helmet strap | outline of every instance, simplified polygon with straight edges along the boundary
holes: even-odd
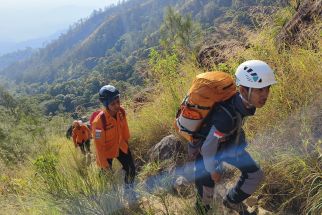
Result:
[[[247,101],[251,104],[250,101],[252,90],[252,88],[249,88],[248,91]]]
[[[248,88],[247,98],[246,100],[240,92],[240,96],[242,100],[243,100],[246,105],[246,108],[251,108],[255,106],[250,102],[250,101],[252,90],[252,88]]]

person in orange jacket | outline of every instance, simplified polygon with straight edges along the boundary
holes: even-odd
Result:
[[[129,149],[128,143],[130,136],[125,110],[120,106],[120,93],[114,86],[110,85],[105,85],[100,89],[99,94],[99,99],[104,107],[101,112],[97,115],[92,124],[92,133],[96,150],[96,157],[97,165],[101,168],[106,170],[112,167],[112,162],[114,158],[118,159],[122,166],[125,172],[125,178],[124,180],[127,187],[129,188],[133,187],[133,184],[136,173],[133,158],[130,150]]]
[[[82,154],[86,155],[86,153],[90,153],[90,143],[91,133],[88,127],[80,121],[76,120],[73,123],[73,127],[72,134],[73,140],[75,147],[79,146],[81,150]]]

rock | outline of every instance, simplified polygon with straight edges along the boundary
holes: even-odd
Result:
[[[179,176],[175,181],[175,185],[178,186],[188,186],[189,185],[189,181],[184,177],[183,176]]]
[[[307,0],[302,4],[301,5],[298,10],[290,21],[285,25],[276,39],[277,40],[280,47],[280,48],[284,48],[292,44],[296,44],[306,37],[307,37],[307,35],[302,33],[309,25],[310,24],[314,22],[315,18],[320,18],[321,20],[322,8],[322,1]]]
[[[259,207],[258,209],[257,207],[257,212],[258,210],[257,215],[270,215],[275,214],[271,212]]]
[[[251,207],[255,206],[257,204],[258,200],[255,196],[252,196],[248,198],[247,197],[246,201],[245,201],[248,206]]]
[[[173,135],[170,135],[165,137],[158,143],[148,151],[149,159],[151,161],[157,161],[161,162],[166,160],[170,160],[174,161],[175,164],[177,160],[180,153],[183,153],[184,149],[183,145],[180,140]]]
[[[148,151],[149,161],[152,162],[156,162],[156,161],[161,163],[161,168],[159,172],[155,175],[150,176],[145,182],[147,190],[150,192],[154,192],[162,190],[171,190],[175,191],[181,195],[185,195],[189,189],[189,180],[191,180],[191,173],[188,173],[191,167],[188,168],[187,165],[180,165],[180,163],[184,149],[183,143],[174,135],[170,135],[165,137]]]
[[[140,89],[138,93],[133,96],[133,106],[134,112],[136,112],[147,103],[151,101],[151,94],[153,93],[154,89],[150,87],[148,88]]]
[[[232,39],[231,40],[219,42],[215,43],[216,44],[209,45],[202,47],[198,54],[197,59],[197,60],[201,67],[204,67],[210,69],[216,64],[217,65],[221,63],[225,63],[228,59],[234,56],[238,53],[239,50],[244,49],[245,49],[245,45],[242,42]]]
[[[176,177],[184,177],[189,183],[193,183],[195,178],[194,171],[194,162],[187,162],[182,165],[180,165],[176,166],[175,171],[174,173]]]
[[[151,95],[149,94],[152,94],[154,89],[150,87],[146,88],[145,88],[139,91],[137,94],[133,96],[133,102],[136,103],[144,103],[149,102],[152,100],[150,99]]]
[[[178,177],[177,177],[174,183],[173,188],[176,193],[183,197],[185,197],[189,196],[194,195],[194,191],[193,186],[185,177],[181,176],[180,176]]]

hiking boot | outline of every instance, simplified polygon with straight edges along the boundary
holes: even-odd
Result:
[[[241,215],[256,215],[256,212],[250,212],[247,210],[247,206],[242,202],[236,204],[232,203],[227,199],[225,198],[223,201],[223,205],[227,208],[228,208],[237,212]]]

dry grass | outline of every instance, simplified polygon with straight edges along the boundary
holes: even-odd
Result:
[[[201,72],[201,71],[191,64],[181,65],[177,64],[178,75],[173,78],[168,78],[164,77],[164,81],[158,84],[154,93],[150,95],[153,99],[153,102],[147,104],[135,112],[129,112],[129,126],[131,131],[132,137],[131,145],[136,150],[136,154],[143,157],[150,147],[154,145],[158,142],[165,136],[171,133],[175,133],[173,125],[176,113],[181,102],[190,86],[192,80],[195,75]]]
[[[289,209],[295,210],[299,214],[321,214],[322,207],[321,124],[322,118],[321,107],[322,103],[321,98],[322,86],[321,37],[316,45],[314,50],[301,47],[292,47],[288,50],[278,51],[273,37],[277,31],[274,27],[264,30],[250,38],[250,48],[242,52],[238,57],[230,59],[224,67],[231,73],[242,61],[250,59],[261,59],[271,65],[276,73],[278,84],[272,87],[272,91],[269,101],[265,107],[257,111],[257,115],[247,122],[245,129],[253,144],[251,150],[261,163],[266,174],[266,180],[259,192],[263,206],[273,208],[277,214]],[[38,157],[27,162],[21,167],[17,167],[14,172],[0,164],[1,174],[0,183],[0,201],[1,213],[12,214],[106,214],[113,212],[117,214],[193,214],[191,199],[175,196],[162,189],[156,192],[143,194],[143,203],[140,208],[131,209],[127,207],[122,194],[122,174],[120,170],[102,177],[94,163],[89,166],[85,165],[81,154],[74,149],[72,143],[56,134],[52,136],[47,134],[60,132],[64,134],[66,128],[60,127],[67,122],[61,118],[54,118],[51,126],[47,127],[43,143],[47,145],[40,148]],[[152,68],[159,82],[154,85],[155,90],[150,96],[152,102],[146,104],[138,110],[127,110],[130,128],[132,134],[131,145],[138,157],[145,157],[148,149],[166,135],[174,132],[173,123],[176,111],[180,103],[188,89],[194,76],[202,71],[189,62],[180,63],[175,56],[156,56],[157,61]],[[147,165],[143,168],[141,181],[150,176],[152,172],[158,175],[159,165]],[[321,35],[321,32],[316,32],[312,35]]]
[[[318,122],[322,115],[321,110],[322,74],[321,51],[294,46],[282,51],[278,50],[273,37],[275,35],[274,28],[265,29],[259,34],[254,35],[251,39],[251,48],[244,51],[236,58],[228,61],[226,67],[229,72],[233,73],[238,64],[245,60],[252,59],[260,59],[266,61],[276,73],[278,84],[272,87],[269,101],[264,108],[257,110],[256,116],[251,118],[246,124],[245,129],[248,136],[256,146],[250,148],[262,165],[267,175],[266,182],[260,190],[263,205],[269,206],[279,213],[289,209],[296,209],[297,213],[304,214],[319,214],[322,205],[321,192],[321,126]],[[203,72],[187,63],[185,66],[178,66],[178,71],[186,71],[178,75],[175,82],[170,78],[161,79],[160,85],[153,96],[154,102],[143,107],[136,116],[130,116],[131,126],[134,132],[134,139],[137,147],[144,152],[152,145],[156,143],[165,135],[174,132],[172,125],[177,107],[188,89],[195,74]],[[316,45],[321,49],[321,38]],[[289,117],[298,114],[296,118]]]

